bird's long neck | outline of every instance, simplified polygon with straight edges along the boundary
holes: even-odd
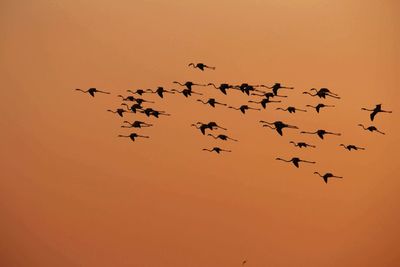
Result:
[[[217,89],[219,88],[213,83],[208,84],[211,85],[215,87]]]
[[[286,162],[291,162],[293,160],[286,160],[281,158],[277,158],[277,160],[280,160]]]
[[[316,96],[318,94],[313,94],[309,92],[304,92],[302,93],[307,94],[311,96]]]
[[[317,173],[320,177],[324,177],[318,172],[315,172],[316,175]]]

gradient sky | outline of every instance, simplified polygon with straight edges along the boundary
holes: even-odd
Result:
[[[0,266],[81,266],[202,267],[239,266],[244,258],[249,266],[398,266],[400,259],[399,202],[400,172],[398,152],[400,131],[399,106],[400,71],[399,0],[328,0],[164,1],[158,0],[112,1],[98,0],[62,1],[5,1],[0,2],[0,33],[1,126],[0,233]],[[313,87],[327,87],[342,96],[341,101],[329,99],[324,102],[337,106],[318,115],[314,112],[290,114],[273,110],[272,105],[266,110],[245,114],[220,107],[213,109],[181,95],[167,95],[164,101],[153,95],[147,98],[157,101],[156,107],[174,115],[157,119],[131,114],[126,115],[132,120],[136,117],[156,125],[140,132],[152,137],[133,142],[115,137],[130,130],[120,129],[121,119],[105,110],[120,105],[116,95],[130,89],[164,87],[174,88],[173,80],[184,81],[270,84],[279,82],[295,88],[282,106],[293,105],[303,108],[307,104],[317,104],[319,100],[300,93]],[[321,128],[342,133],[342,137],[328,136],[323,142],[315,136],[302,136],[295,130],[287,130],[283,137],[257,124],[259,119],[284,121],[306,130]],[[216,141],[199,133],[189,124],[199,121],[218,121],[238,143]],[[371,125],[368,115],[360,107],[373,107],[378,102],[394,114],[378,114],[374,125],[388,134],[384,136],[363,131],[357,124]],[[209,96],[234,105],[243,104],[249,99],[236,91],[226,96],[209,88],[198,88]],[[302,165],[299,169],[273,159],[293,156],[318,161],[315,165]],[[113,92],[92,98],[73,89],[95,87]],[[202,72],[186,67],[193,60],[217,66],[215,71]],[[202,148],[215,145],[230,149],[234,152],[220,155],[203,152]],[[313,171],[330,172],[345,178],[324,183]],[[318,149],[298,149],[289,144],[290,140],[314,143]],[[350,152],[338,147],[341,142],[366,147],[366,151]]]

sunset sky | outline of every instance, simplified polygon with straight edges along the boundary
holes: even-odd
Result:
[[[400,266],[400,162],[399,158],[400,116],[400,2],[396,0],[204,0],[200,1],[124,0],[117,1],[95,0],[64,1],[60,0],[2,0],[0,4],[0,49],[1,111],[0,248],[0,267],[62,266],[219,267],[240,266],[245,258],[247,266],[386,266]],[[143,95],[145,99],[156,101],[151,107],[171,113],[170,117],[148,118],[142,114],[125,114],[128,121],[139,120],[154,123],[153,127],[132,131],[151,136],[134,142],[116,136],[132,132],[120,127],[124,119],[105,110],[119,108],[122,100],[116,96],[129,89],[165,87],[181,89],[172,81],[266,84],[280,82],[295,89],[282,91],[288,98],[261,111],[250,111],[244,115],[237,111],[218,106],[214,109],[196,101],[198,96],[167,95],[162,99],[155,95]],[[210,87],[194,87],[203,94],[202,99],[214,97],[221,102],[236,106],[259,99],[234,91],[225,95]],[[240,142],[214,140],[189,125],[198,121],[215,121],[229,130],[224,133]],[[335,106],[318,113],[311,110],[294,114],[275,110],[276,107],[316,105],[321,102]],[[298,126],[301,130],[286,129],[283,136],[258,124],[259,120],[280,120]],[[341,96],[341,100],[313,98],[301,93],[314,87],[326,87]],[[372,108],[379,103],[393,114],[378,114],[373,123],[360,107]],[[321,140],[316,136],[298,134],[302,130],[311,131],[323,129],[343,134]],[[290,158],[295,156],[316,162],[295,168],[292,164],[276,161],[275,157]],[[95,87],[112,93],[93,97],[74,90]],[[313,171],[329,172],[345,178],[330,180],[327,185]],[[191,62],[204,62],[217,68],[202,72],[187,66]],[[232,153],[209,153],[201,150],[215,146],[231,149]],[[340,142],[365,147],[365,151],[348,151],[339,146]],[[387,135],[362,130],[358,124],[374,125]],[[289,141],[304,141],[318,147],[298,149]]]

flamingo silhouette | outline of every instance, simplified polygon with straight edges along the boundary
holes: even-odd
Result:
[[[326,173],[323,175],[322,175],[318,172],[314,172],[314,174],[316,174],[320,176],[322,179],[323,177],[324,182],[327,183],[328,183],[328,179],[331,178],[344,178],[342,177],[336,176],[331,173]]]
[[[384,135],[385,133],[380,131],[374,126],[365,127],[363,124],[358,124],[358,126],[360,126],[365,130],[370,130],[368,131],[373,132],[375,131],[379,133]]]
[[[127,109],[132,111],[134,113],[138,112],[136,111],[142,109],[144,108],[140,105],[141,104],[136,103],[132,105],[129,108],[129,105],[125,103],[120,104],[123,106],[126,106]]]
[[[263,96],[268,99],[270,98],[277,97],[284,97],[286,98],[287,96],[280,95],[276,95],[272,92],[265,92],[257,90],[259,92],[261,92],[261,94],[252,93],[251,95],[259,96]]]
[[[118,95],[118,97],[121,97],[123,101],[133,101],[136,99],[132,96],[129,96],[125,97],[121,95]]]
[[[212,121],[208,123],[208,126],[213,129],[215,128],[216,129],[228,130],[225,128],[220,126],[215,122]],[[199,121],[198,123],[200,123]]]
[[[173,94],[175,93],[167,90],[166,91],[163,87],[159,87],[154,91],[150,89],[150,91],[149,92],[158,94],[162,99],[164,97],[164,93],[168,93]]]
[[[320,103],[316,106],[308,105],[305,106],[307,107],[311,107],[315,109],[316,109],[317,113],[319,113],[321,108],[328,107],[336,107],[333,105],[326,105],[322,103]]]
[[[303,92],[303,94],[307,94],[314,97],[315,96],[325,99],[327,95],[328,96],[333,98],[340,99],[340,97],[336,94],[332,92],[328,89],[326,88],[322,88],[318,90],[315,88],[313,88],[309,90],[311,91],[315,91],[315,94],[313,94],[309,92]]]
[[[207,65],[203,63],[191,63],[187,66],[191,67],[189,66],[193,66],[193,68],[197,68],[203,71],[204,71],[205,67],[206,68],[210,69],[215,70],[215,67],[212,67]]]
[[[268,86],[263,85],[260,87],[265,87],[271,89],[272,89],[273,94],[276,96],[278,94],[278,90],[281,89],[292,89],[290,90],[294,89],[294,87],[290,87],[282,86],[281,83],[275,83],[274,85],[270,87]]]
[[[225,106],[228,104],[225,104],[218,102],[213,98],[210,98],[205,102],[200,99],[197,99],[197,101],[202,103],[204,104],[208,104],[213,107],[214,107],[214,109],[216,104]]]
[[[101,91],[95,88],[89,88],[89,89],[85,91],[85,90],[80,89],[76,89],[74,90],[80,91],[84,93],[89,93],[93,98],[95,95],[95,93],[97,93],[110,94],[110,92]]]
[[[371,122],[372,121],[373,121],[376,115],[381,112],[386,113],[392,113],[392,111],[388,111],[382,110],[382,104],[377,104],[375,108],[373,109],[361,108],[361,110],[369,111],[373,111],[372,112],[370,115]]]
[[[192,90],[192,86],[205,86],[207,85],[201,84],[197,84],[190,81],[188,81],[184,83],[183,84],[177,81],[175,81],[173,83],[181,85],[179,86],[184,86],[188,88],[186,89]]]
[[[156,103],[153,101],[151,101],[140,98],[134,98],[134,101],[140,105],[145,102],[148,103]]]
[[[116,109],[115,111],[108,109],[107,111],[112,113],[117,114],[121,117],[123,117],[123,113],[128,112],[127,110],[120,108]]]
[[[236,110],[240,110],[244,115],[246,111],[247,110],[256,110],[260,111],[262,109],[250,107],[247,105],[242,105],[238,108],[230,106],[228,108]]]
[[[203,135],[205,135],[205,130],[208,129],[212,130],[214,129],[207,124],[199,123],[199,122],[196,124],[191,124],[191,126],[195,127],[195,128],[200,130]]]
[[[148,117],[153,116],[157,118],[159,118],[160,115],[169,116],[172,114],[168,114],[164,111],[158,111],[151,108],[147,108],[143,110],[139,110],[139,112],[143,113]]]
[[[131,123],[129,121],[125,121],[122,123],[126,123],[130,125],[129,126],[123,125],[120,127],[125,128],[135,128],[150,127],[154,125],[150,124],[149,124],[145,122],[141,121],[135,121]]]
[[[231,138],[226,135],[222,134],[220,134],[216,136],[212,135],[214,134],[209,133],[208,136],[212,136],[215,139],[220,139],[224,141],[230,140],[235,141],[237,142],[238,140]]]
[[[299,109],[295,107],[291,106],[287,107],[286,109],[279,107],[280,108],[276,108],[276,110],[280,110],[287,111],[290,113],[295,113],[297,111],[308,112],[305,110]]]
[[[208,149],[204,148],[203,151],[214,152],[218,153],[219,155],[220,153],[221,152],[232,152],[231,150],[227,150],[217,147],[213,147],[212,149]]]
[[[293,141],[290,141],[290,143],[291,143],[296,147],[302,148],[303,147],[305,148],[310,147],[315,148],[316,146],[308,144],[304,142],[297,142],[297,143]]]
[[[258,121],[261,123],[265,123],[266,124],[262,126],[264,127],[268,127],[277,131],[279,135],[283,136],[283,128],[287,128],[298,129],[298,127],[296,126],[288,125],[288,124],[281,122],[283,121],[267,122],[262,120]],[[272,126],[270,125],[274,125],[274,127]]]
[[[131,133],[130,135],[118,135],[118,137],[125,137],[129,138],[133,141],[135,141],[135,138],[140,137],[145,138],[149,138],[149,136],[139,135],[135,133]]]
[[[256,103],[261,104],[261,106],[265,109],[267,105],[267,103],[279,103],[282,101],[273,101],[268,99],[270,98],[265,98],[260,101],[254,101],[250,100],[247,102],[252,103]]]
[[[260,87],[260,85],[250,85],[247,83],[243,83],[240,85],[235,86],[232,88],[238,89],[243,93],[248,94],[246,95],[250,95],[250,92],[256,91],[258,92],[262,92],[254,88],[256,87]]]
[[[232,88],[233,88],[233,86],[225,83],[219,84],[221,85],[217,87],[214,83],[209,83],[208,86],[212,85],[213,86],[217,89],[219,89],[222,93],[226,95],[227,93],[227,91],[225,90]]]
[[[342,134],[338,133],[328,132],[328,131],[321,129],[320,129],[315,132],[309,132],[303,131],[299,133],[304,134],[316,134],[320,137],[318,138],[324,139],[324,135],[328,134],[340,136]]]
[[[126,91],[129,92],[133,94],[137,94],[141,96],[142,95],[146,93],[148,93],[152,91],[151,89],[145,89],[147,90],[141,89],[137,89],[136,91],[128,90]]]
[[[342,146],[349,151],[353,150],[351,149],[356,150],[365,150],[365,148],[354,146],[356,145],[347,145],[341,144],[338,146]]]
[[[184,89],[181,91],[174,89],[171,90],[171,92],[175,92],[183,94],[186,97],[188,97],[192,95],[192,94],[203,95],[202,93],[195,92],[190,89],[184,88],[186,89]]]
[[[297,157],[293,157],[292,159],[288,160],[287,160],[280,158],[276,158],[276,160],[278,160],[286,162],[292,162],[298,169],[299,167],[299,163],[302,162],[314,164],[317,163],[312,161],[303,160]]]

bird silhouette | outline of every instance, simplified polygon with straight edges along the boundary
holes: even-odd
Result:
[[[212,121],[208,123],[208,126],[212,128],[213,129],[217,129],[228,130],[225,128],[220,126],[215,122]],[[197,122],[200,123],[202,122]]]
[[[304,134],[316,134],[320,137],[318,138],[324,139],[324,135],[328,134],[340,136],[342,134],[338,133],[328,132],[328,131],[321,129],[320,129],[315,132],[309,132],[303,131],[299,133]]]
[[[308,105],[306,105],[306,107],[310,107],[315,109],[317,113],[319,113],[321,108],[328,107],[336,107],[333,105],[326,105],[322,103],[320,103],[316,106]]]
[[[127,110],[121,108],[117,108],[115,111],[108,109],[107,111],[112,113],[117,114],[121,117],[123,117],[123,113],[128,112]]]
[[[95,93],[97,93],[110,94],[110,92],[107,92],[99,90],[95,88],[89,88],[89,89],[85,91],[85,90],[80,89],[76,89],[74,90],[80,91],[84,93],[89,93],[93,98],[95,95]]]
[[[129,96],[125,97],[121,95],[118,95],[118,97],[121,97],[123,101],[133,101],[136,99],[132,96]]]
[[[197,68],[203,71],[204,71],[205,67],[206,68],[210,69],[215,70],[215,67],[212,67],[207,65],[203,63],[191,63],[187,66],[191,67],[189,66],[193,66],[193,68]]]
[[[130,106],[128,104],[124,103],[120,104],[123,106],[126,106],[127,109],[133,111],[131,112],[136,113],[138,109],[139,110],[144,108],[140,105],[141,104],[136,103]]]
[[[134,101],[140,105],[143,103],[156,103],[153,101],[151,101],[140,98],[134,98]]]
[[[150,89],[150,91],[148,92],[157,94],[162,98],[164,97],[164,93],[174,94],[174,92],[169,91],[165,89],[163,87],[159,87],[154,91]]]
[[[149,136],[139,135],[135,133],[131,133],[130,135],[118,135],[118,137],[125,137],[129,138],[133,141],[135,141],[135,138],[140,137],[145,138],[149,138]]]
[[[207,124],[200,123],[200,124],[198,123],[196,124],[192,124],[190,125],[200,130],[203,135],[205,135],[205,130],[208,129],[212,130],[214,129]]]
[[[382,110],[382,104],[377,104],[375,108],[373,109],[361,108],[361,110],[369,111],[373,111],[372,112],[370,115],[371,122],[372,121],[373,121],[376,115],[381,112],[386,113],[392,113],[392,111],[388,111]]]
[[[286,162],[292,162],[298,169],[299,167],[299,163],[302,162],[314,164],[317,163],[312,161],[303,160],[297,157],[293,157],[292,159],[288,160],[287,160],[280,158],[276,158],[276,160],[278,160]]]
[[[216,104],[225,106],[228,105],[223,103],[217,102],[214,98],[210,98],[205,102],[202,100],[201,99],[197,99],[197,101],[202,103],[204,104],[208,104],[213,107],[214,107],[214,109]]]
[[[288,125],[288,124],[281,122],[283,121],[268,122],[261,120],[258,122],[262,123],[266,123],[262,126],[264,127],[268,127],[277,131],[279,135],[283,136],[283,128],[287,128],[298,129],[298,127],[296,126]],[[272,126],[270,125],[274,125],[274,127]]]
[[[182,94],[186,97],[188,97],[192,95],[192,94],[203,95],[202,93],[194,92],[193,90],[185,88],[186,89],[184,89],[181,91],[174,89],[171,90],[171,92],[176,92]]]
[[[222,134],[220,134],[216,136],[212,135],[214,134],[209,133],[208,136],[212,136],[215,139],[220,139],[224,141],[230,140],[235,141],[237,142],[238,140],[231,138],[226,135]]]
[[[149,89],[144,89],[146,90],[142,89],[137,89],[136,91],[128,90],[126,91],[131,93],[133,94],[137,94],[141,96],[142,95],[146,93],[149,93],[153,90]]]
[[[276,110],[280,110],[287,111],[290,113],[295,113],[297,111],[308,112],[305,110],[299,109],[295,107],[291,106],[287,107],[286,109],[279,107],[280,108],[276,108]]]
[[[305,148],[310,147],[315,148],[316,146],[308,144],[304,142],[297,142],[297,143],[293,141],[290,141],[290,143],[291,143],[296,147],[302,148],[303,147]]]
[[[247,105],[241,105],[241,106],[237,108],[232,106],[229,106],[228,108],[236,110],[240,110],[244,115],[246,111],[247,110],[256,110],[260,111],[262,109],[250,107]]]
[[[219,155],[220,153],[221,152],[232,152],[231,150],[227,150],[217,147],[212,147],[214,148],[210,149],[203,148],[203,151],[214,152],[218,153]]]
[[[262,93],[261,94],[253,93],[250,95],[261,96],[262,96],[268,99],[270,98],[277,97],[282,97],[286,98],[288,96],[280,95],[276,95],[272,92],[268,92],[258,91]]]
[[[346,149],[350,151],[353,149],[354,150],[365,150],[365,148],[354,146],[356,145],[347,145],[341,144],[338,146],[342,146]]]
[[[309,90],[311,91],[315,91],[315,94],[313,94],[310,92],[303,92],[303,94],[307,94],[314,97],[315,96],[325,99],[327,95],[328,96],[333,98],[340,99],[340,97],[336,94],[332,92],[328,89],[326,88],[322,88],[318,90],[315,88],[313,88]]]
[[[227,91],[225,90],[232,88],[233,88],[233,86],[225,83],[220,84],[218,87],[213,83],[210,83],[206,85],[210,86],[211,84],[214,88],[219,89],[222,93],[226,95],[227,93]]]
[[[328,179],[331,178],[344,178],[342,177],[336,176],[331,173],[326,173],[323,175],[322,175],[318,172],[314,172],[314,174],[316,174],[320,176],[322,179],[323,177],[324,182],[327,183],[328,183]]]
[[[385,133],[380,131],[374,126],[365,127],[363,124],[358,124],[358,126],[360,126],[365,130],[370,130],[368,131],[373,132],[375,131],[379,133],[384,135]]]
[[[164,111],[158,111],[151,108],[147,108],[143,110],[139,110],[139,112],[143,113],[148,117],[153,116],[157,118],[159,118],[160,115],[169,116],[172,114],[168,114]]]
[[[294,89],[294,87],[290,87],[282,86],[281,83],[275,83],[274,85],[270,87],[265,85],[260,86],[263,87],[265,87],[271,89],[272,89],[272,91],[274,95],[278,95],[278,90],[281,89],[292,89],[290,90]]]
[[[185,86],[187,89],[192,90],[192,86],[205,86],[207,85],[201,84],[197,84],[190,81],[184,82],[186,83],[181,83],[177,81],[175,81],[172,83],[179,84],[181,86]]]
[[[279,103],[282,101],[273,101],[268,99],[270,98],[265,98],[260,101],[254,101],[250,100],[247,102],[252,103],[256,103],[261,104],[261,106],[265,109],[267,105],[267,103]]]
[[[248,94],[246,95],[250,95],[250,92],[253,92],[255,91],[262,92],[254,88],[256,87],[260,87],[260,85],[250,85],[247,83],[242,83],[241,85],[233,86],[233,88],[238,89],[243,93]]]
[[[141,121],[135,121],[131,123],[128,121],[124,121],[123,123],[129,124],[129,126],[123,125],[120,127],[125,128],[135,128],[150,127],[154,125],[150,124],[149,124],[145,122]]]

